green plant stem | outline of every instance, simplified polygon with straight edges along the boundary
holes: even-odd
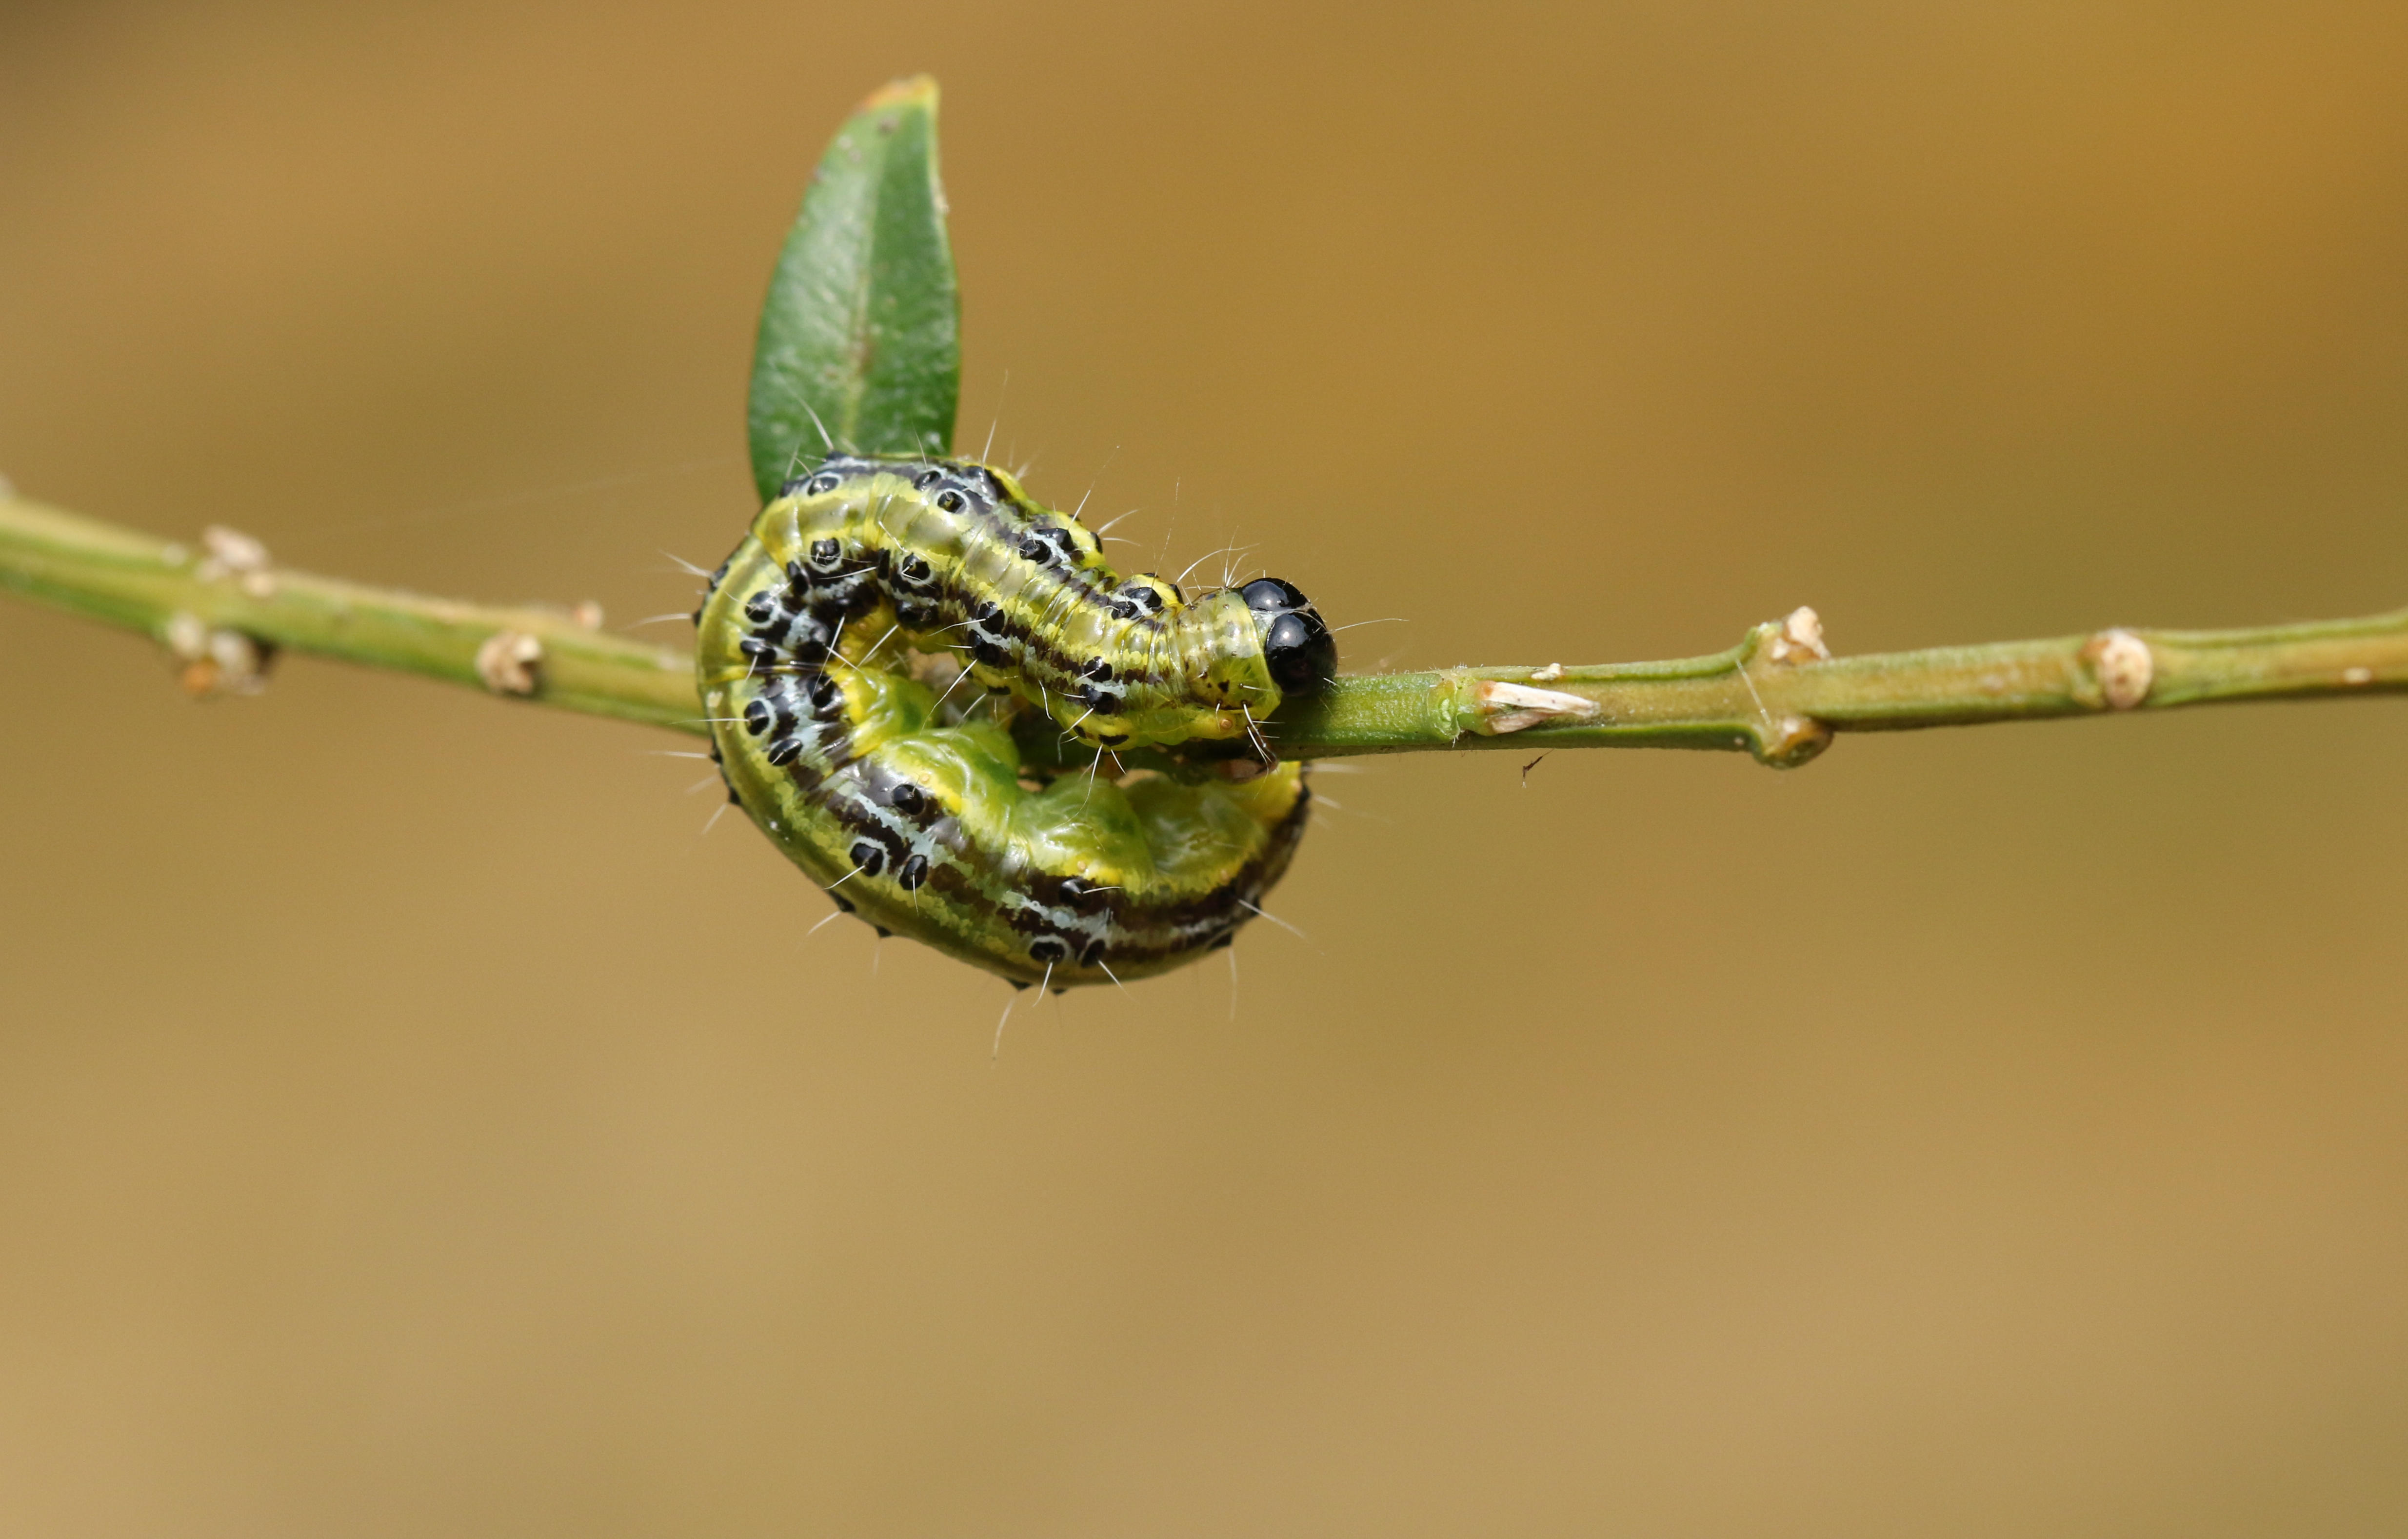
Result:
[[[1839,732],[1885,731],[2111,713],[2253,699],[2310,698],[2408,689],[2408,610],[2371,617],[2230,631],[2139,630],[1823,659],[1785,660],[1775,654],[1783,626],[1763,624],[1726,653],[1676,661],[1566,668],[1558,678],[1540,680],[1530,669],[1472,668],[1347,679],[1326,698],[1283,713],[1271,735],[1283,753],[1302,758],[1426,748],[1660,747],[1743,751],[1779,768],[1804,763]],[[1596,703],[1591,720],[1555,719],[1514,731],[1496,730],[1497,708],[1480,699],[1483,683],[1527,684]],[[2113,700],[2102,675],[2102,636],[2147,648],[2150,674],[2146,695],[2128,705]]]
[[[1296,702],[1264,724],[1264,737],[1283,756],[1302,758],[1464,748],[1664,747],[1746,751],[1776,767],[1804,763],[1841,731],[1879,731],[2150,710],[2247,699],[2310,698],[2408,689],[2408,610],[2367,618],[2229,631],[2134,631],[1824,659],[1811,613],[1756,626],[1729,652],[1678,661],[1553,669],[1476,668],[1342,678],[1318,698]],[[277,567],[253,574],[215,570],[203,552],[22,499],[0,496],[0,587],[168,642],[196,627],[237,633],[280,648],[466,683],[552,706],[696,732],[704,731],[688,654],[604,633],[556,609],[477,605],[366,586]],[[541,657],[515,685],[478,661],[496,637],[533,639]],[[1037,762],[1082,762],[1085,755],[1041,722],[1024,728],[1023,747]]]
[[[241,573],[208,576],[205,552],[25,500],[0,497],[0,587],[170,642],[177,616],[190,616],[209,629],[237,632],[281,648],[488,688],[478,666],[479,652],[498,633],[532,636],[543,648],[528,698],[574,711],[702,731],[690,654],[588,628],[563,609],[477,605],[363,585],[282,568],[270,568],[266,583],[246,583]]]

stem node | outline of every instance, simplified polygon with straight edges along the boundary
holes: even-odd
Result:
[[[1818,756],[1830,743],[1834,734],[1828,725],[1810,716],[1785,715],[1755,733],[1753,741],[1754,757],[1773,769],[1795,769]]]
[[[2128,711],[2146,700],[2155,676],[2155,657],[2145,640],[2130,631],[2118,627],[2099,632],[2085,645],[2080,655],[2090,676],[2083,682],[2086,703],[2100,704],[2113,711]],[[2094,693],[2096,701],[2087,699]]]
[[[1602,714],[1598,702],[1580,695],[1537,688],[1504,681],[1476,681],[1472,687],[1473,713],[1470,730],[1490,736],[1514,733],[1545,723],[1594,721]]]
[[[480,680],[494,694],[525,698],[533,696],[540,685],[544,651],[540,639],[521,630],[505,629],[494,633],[478,649],[473,662]]]

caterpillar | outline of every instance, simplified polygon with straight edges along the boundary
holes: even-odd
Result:
[[[1036,505],[1008,473],[970,460],[836,455],[781,488],[709,584],[697,623],[697,680],[729,797],[844,911],[1010,980],[1059,989],[1158,974],[1228,943],[1288,867],[1312,801],[1302,764],[1276,762],[1257,726],[1285,698],[1318,690],[1335,672],[1335,640],[1302,593],[1272,577],[1186,598],[1177,584],[1148,573],[1121,578],[1077,517]],[[1056,773],[1024,764],[1010,722],[1034,711],[1096,755],[1091,768]],[[1255,755],[1107,776],[1103,760],[1117,751],[1244,741]]]

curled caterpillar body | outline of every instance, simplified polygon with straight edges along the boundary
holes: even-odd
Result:
[[[730,793],[797,864],[863,918],[1016,981],[1059,987],[1150,976],[1226,943],[1284,870],[1309,813],[1303,766],[1279,764],[1243,780],[1073,772],[1029,783],[1005,723],[960,712],[965,683],[1025,701],[1098,751],[1240,738],[1286,694],[1316,688],[1334,668],[1334,647],[1318,616],[1295,589],[1271,578],[1189,601],[1159,578],[1119,579],[1101,560],[1095,538],[1072,518],[1034,506],[1003,473],[965,461],[838,458],[793,484],[766,509],[719,575],[700,614],[699,682]],[[940,688],[943,661],[909,662],[913,651],[954,654],[970,677]]]
[[[1334,670],[1335,646],[1316,612],[1293,587],[1271,578],[1187,601],[1176,585],[1150,573],[1123,579],[1103,561],[1099,540],[1071,516],[1034,505],[1007,473],[973,462],[837,457],[789,484],[754,522],[753,538],[786,574],[793,600],[809,600],[820,612],[865,619],[882,597],[895,611],[885,619],[916,648],[957,653],[983,686],[1010,691],[1093,748],[1146,747],[1241,738],[1287,694],[1317,688]],[[795,601],[764,598],[764,621],[781,611],[798,621]]]

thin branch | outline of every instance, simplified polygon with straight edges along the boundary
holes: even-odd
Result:
[[[1784,620],[1757,626],[1728,652],[1677,661],[1539,669],[1474,668],[1346,679],[1324,698],[1285,711],[1268,726],[1283,754],[1302,757],[1456,748],[1670,747],[1748,752],[1776,768],[1806,763],[1839,732],[1885,731],[2157,710],[2255,699],[2303,699],[2408,690],[2408,610],[2359,619],[2225,631],[2112,629],[2083,636],[1829,658],[1813,611],[1802,609]]]
[[[476,605],[357,584],[247,560],[240,536],[194,549],[82,516],[0,495],[0,587],[105,622],[142,631],[194,664],[209,665],[214,637],[248,637],[281,649],[426,675],[580,712],[702,731],[690,654],[599,632],[564,610]]]
[[[1878,731],[2152,710],[2246,699],[2307,698],[2408,690],[2408,611],[2361,619],[2216,632],[2113,629],[2086,636],[1830,659],[1811,610],[1754,627],[1734,649],[1682,661],[1565,668],[1471,668],[1342,678],[1317,699],[1294,701],[1262,726],[1282,755],[1301,758],[1461,748],[1663,747],[1745,751],[1776,767],[1805,763],[1842,731]],[[0,494],[0,588],[145,633],[189,659],[207,663],[209,638],[246,638],[279,648],[419,673],[561,708],[703,732],[688,653],[600,633],[558,609],[472,605],[318,577],[253,560],[238,537],[221,536],[199,551]],[[1021,742],[1031,762],[1061,761],[1060,734],[1048,723],[1031,723]]]

